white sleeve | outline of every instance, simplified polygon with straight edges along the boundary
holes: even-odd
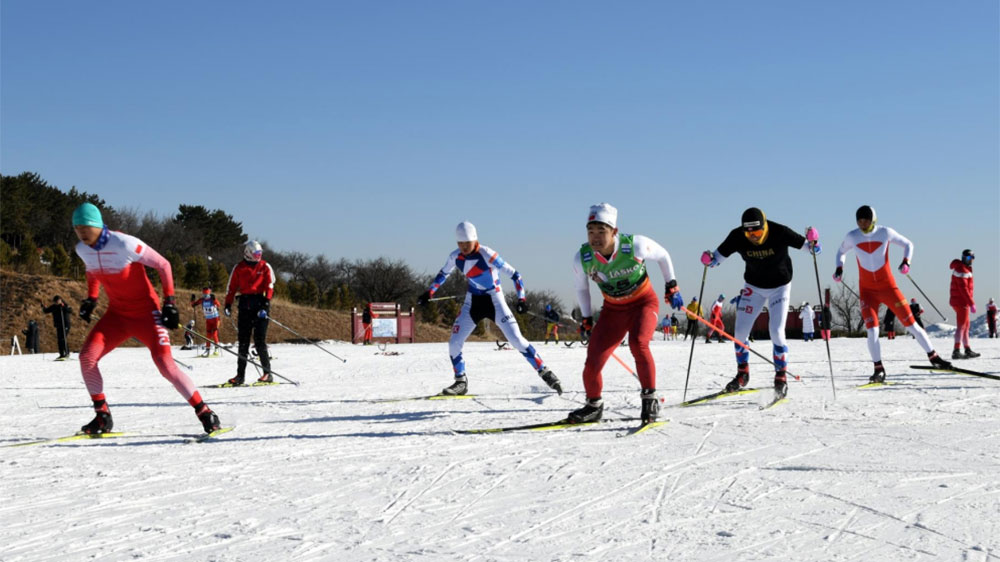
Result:
[[[887,242],[904,248],[904,258],[911,262],[914,248],[913,243],[908,239],[897,232],[893,228],[885,227],[888,237]]]
[[[572,267],[574,278],[574,283],[577,294],[577,301],[583,317],[588,317],[592,316],[592,306],[589,283],[589,280],[583,269],[580,252],[579,250],[574,253]]]
[[[665,282],[669,283],[670,281],[675,280],[675,276],[670,255],[661,245],[649,238],[641,235],[637,235],[633,236],[634,255],[643,260],[647,265],[647,274],[649,266],[648,262],[651,260],[658,264]]]
[[[851,231],[845,237],[836,254],[835,261],[837,267],[844,267],[846,260],[846,254],[854,248],[855,244]]]

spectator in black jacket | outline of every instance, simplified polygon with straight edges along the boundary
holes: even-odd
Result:
[[[41,306],[44,313],[52,315],[53,321],[53,325],[56,331],[59,350],[59,357],[55,360],[65,360],[69,358],[70,353],[67,340],[71,325],[70,320],[73,310],[62,300],[60,296],[56,295],[52,300],[53,304],[47,307],[40,301]]]
[[[39,351],[39,334],[37,322],[33,319],[29,321],[26,329],[21,331],[25,336],[26,343],[25,344],[25,351],[31,351],[29,352],[36,355]]]

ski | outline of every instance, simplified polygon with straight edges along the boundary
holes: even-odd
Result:
[[[624,433],[618,434],[615,437],[627,437],[640,434],[650,429],[653,429],[664,425],[668,423],[668,420],[663,420],[661,421],[656,421],[643,423],[636,427],[631,428]]]
[[[270,382],[258,382],[238,384],[226,383],[211,385],[205,385],[199,388],[234,388],[247,387],[270,386],[285,384],[292,384],[290,383],[285,383],[274,381]]]
[[[769,409],[777,405],[787,402],[787,397],[783,396],[775,396],[772,400],[767,403],[763,405],[759,406],[759,410],[764,410]]]
[[[855,387],[858,389],[870,389],[900,384],[896,382],[886,381],[884,382],[871,382],[857,386]]]
[[[956,373],[996,380],[1000,380],[1000,376],[956,367],[948,369],[936,366],[914,365],[910,365],[910,368],[916,369]]]
[[[680,403],[681,406],[688,406],[714,400],[719,398],[738,395],[754,393],[758,392],[761,389],[741,389],[736,391],[728,392],[724,390],[720,391],[696,398]]]
[[[90,439],[101,439],[131,436],[136,434],[121,432],[107,432],[109,433],[95,434],[76,433],[72,435],[31,441],[6,445],[3,447],[16,447],[67,442]]]
[[[479,434],[524,431],[540,431],[557,430],[590,426],[605,423],[639,421],[638,418],[620,418],[616,419],[604,419],[592,422],[581,422],[577,423],[571,422],[568,418],[553,422],[547,422],[515,426],[510,426],[490,428],[456,430],[452,430],[453,433],[462,434]]]
[[[211,432],[204,433],[186,440],[185,443],[201,443],[214,438],[218,436],[229,432],[235,429],[235,426],[229,426],[225,427],[221,427]]]
[[[473,399],[478,397],[475,395],[451,395],[438,394],[434,395],[398,398],[382,399],[367,400],[367,402],[376,403],[387,403],[411,401],[432,400],[444,400],[467,399]]]

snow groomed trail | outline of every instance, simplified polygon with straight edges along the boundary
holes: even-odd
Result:
[[[468,344],[465,353],[473,399],[383,401],[432,395],[451,382],[446,344],[393,345],[396,356],[379,355],[377,348],[326,343],[349,363],[338,363],[311,345],[275,345],[275,368],[303,384],[200,390],[231,432],[203,443],[187,443],[201,429],[191,410],[155,370],[145,349],[118,349],[101,362],[118,437],[17,447],[7,445],[71,434],[93,416],[76,362],[52,362],[53,356],[0,357],[5,398],[0,433],[1,516],[0,561],[91,560],[466,560],[1000,560],[1000,381],[909,369],[925,357],[914,340],[903,337],[881,344],[892,385],[858,390],[872,371],[864,339],[831,341],[838,399],[833,402],[823,342],[790,342],[789,367],[804,379],[790,384],[788,401],[762,412],[757,406],[770,398],[771,367],[753,359],[750,386],[766,390],[680,407],[689,342],[653,342],[665,424],[624,440],[618,437],[635,422],[543,431],[456,435],[457,430],[557,421],[582,402],[583,347],[537,346],[568,392],[560,397],[551,392],[516,352],[497,351],[494,343]],[[735,373],[732,345],[697,343],[688,399],[720,389]],[[639,390],[633,377],[613,360],[604,368],[606,417],[635,418],[639,412]],[[198,385],[217,384],[232,376],[235,361],[223,358],[187,361],[194,352],[174,351],[177,358],[196,365],[191,374]],[[1000,340],[974,340],[983,357],[956,365],[1000,374]],[[950,352],[951,339],[933,338],[938,351]],[[632,365],[627,347],[615,353]]]

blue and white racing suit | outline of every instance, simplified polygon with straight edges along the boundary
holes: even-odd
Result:
[[[480,320],[491,317],[507,339],[526,359],[536,371],[544,369],[544,364],[534,348],[521,334],[516,319],[505,301],[499,277],[500,272],[510,276],[514,283],[518,298],[523,300],[525,293],[520,275],[511,265],[507,263],[493,249],[477,244],[476,248],[470,255],[464,255],[457,249],[451,253],[430,287],[431,296],[444,283],[449,275],[458,268],[465,276],[468,283],[468,290],[460,312],[454,323],[449,343],[449,352],[456,378],[465,376],[465,364],[462,353],[465,342]]]

